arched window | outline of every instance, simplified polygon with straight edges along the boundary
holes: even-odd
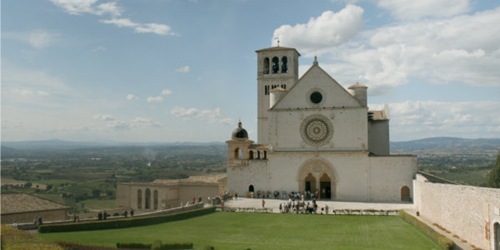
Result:
[[[137,207],[138,209],[142,209],[142,191],[143,190],[139,189],[137,191]]]
[[[269,74],[269,69],[270,63],[269,58],[265,57],[267,58],[264,58],[264,69],[263,73],[265,74]]]
[[[272,73],[275,74],[279,72],[279,58],[277,57],[273,57],[272,60]]]
[[[254,158],[254,154],[253,150],[250,150],[249,153],[249,159],[253,159]]]
[[[238,148],[237,147],[234,151],[234,159],[240,159],[240,149]]]
[[[153,203],[155,205],[153,206],[155,211],[156,210],[158,209],[158,191],[156,190],[154,190],[154,196],[153,194],[154,198],[153,197],[154,201]]]
[[[145,190],[145,209],[149,209],[151,208],[150,204],[151,206],[151,192],[149,188]]]
[[[281,72],[283,73],[287,73],[288,68],[287,65],[287,57],[285,56],[283,56],[281,60],[282,61],[281,68]]]

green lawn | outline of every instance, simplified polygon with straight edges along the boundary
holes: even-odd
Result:
[[[227,249],[302,249],[439,249],[438,245],[397,216],[341,216],[280,214],[228,213],[218,212],[212,214],[175,222],[166,223],[150,226],[110,230],[41,234],[43,238],[52,241],[60,241],[75,242],[90,245],[115,246],[117,242],[134,242],[151,243],[155,240],[160,240],[164,243],[185,242],[193,242],[195,249],[203,249],[206,245],[214,246],[216,250]]]

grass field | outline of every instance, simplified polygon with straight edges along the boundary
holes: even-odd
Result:
[[[193,242],[195,249],[203,249],[207,246],[213,246],[216,250],[225,249],[323,249],[439,249],[438,245],[397,216],[342,216],[244,213],[228,213],[218,212],[212,214],[175,222],[166,223],[149,226],[110,230],[41,234],[42,237],[50,241],[58,241],[75,242],[89,245],[116,246],[117,242],[130,242],[151,243],[156,240],[160,240],[164,243],[187,242]]]

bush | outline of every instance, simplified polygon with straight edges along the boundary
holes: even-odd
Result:
[[[401,209],[400,214],[403,220],[404,220],[415,227],[420,231],[437,243],[441,248],[446,250],[450,250],[454,248],[454,242],[446,237],[437,232],[432,228],[409,214],[402,210]]]
[[[162,250],[162,244],[160,240],[155,240],[152,245],[151,248],[151,250]]]
[[[154,217],[133,217],[111,220],[105,220],[89,222],[85,222],[54,225],[41,225],[38,230],[41,233],[66,232],[81,231],[112,229],[116,229],[132,227],[153,225],[168,222],[182,220],[208,214],[215,212],[215,207],[209,207],[211,208],[206,208],[189,211]]]

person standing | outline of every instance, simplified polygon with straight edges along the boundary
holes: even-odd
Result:
[[[265,206],[265,201],[266,200],[262,199],[262,208],[266,207]]]

